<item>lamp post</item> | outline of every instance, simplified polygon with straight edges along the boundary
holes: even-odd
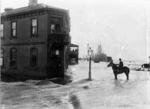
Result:
[[[150,71],[150,55],[149,58],[149,67],[148,71]]]
[[[89,76],[88,80],[92,81],[91,80],[91,58],[93,51],[90,46],[88,49],[89,61]]]

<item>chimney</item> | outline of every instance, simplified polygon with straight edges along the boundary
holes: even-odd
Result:
[[[5,8],[5,10],[4,8],[5,12],[12,11],[14,9],[12,8]]]
[[[38,4],[38,1],[36,0],[29,0],[29,2],[28,6],[34,6]]]

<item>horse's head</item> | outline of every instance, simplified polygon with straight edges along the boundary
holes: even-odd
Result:
[[[114,65],[113,61],[112,61],[106,66],[109,67],[110,67]]]

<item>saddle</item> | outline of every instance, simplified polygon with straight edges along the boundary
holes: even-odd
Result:
[[[123,68],[119,68],[118,66],[117,71],[118,72],[123,72]]]

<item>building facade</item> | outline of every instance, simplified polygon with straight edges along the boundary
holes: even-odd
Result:
[[[29,6],[16,9],[7,8],[4,13],[1,14],[1,23],[0,27],[1,41],[1,47],[2,69],[2,73],[7,74],[13,75],[14,74],[31,77],[50,77],[48,78],[55,77],[63,77],[64,75],[65,70],[67,67],[67,53],[68,45],[71,41],[71,38],[69,34],[70,30],[70,19],[68,10],[61,9],[53,7],[43,4],[37,4],[37,0],[30,0],[29,5]]]

